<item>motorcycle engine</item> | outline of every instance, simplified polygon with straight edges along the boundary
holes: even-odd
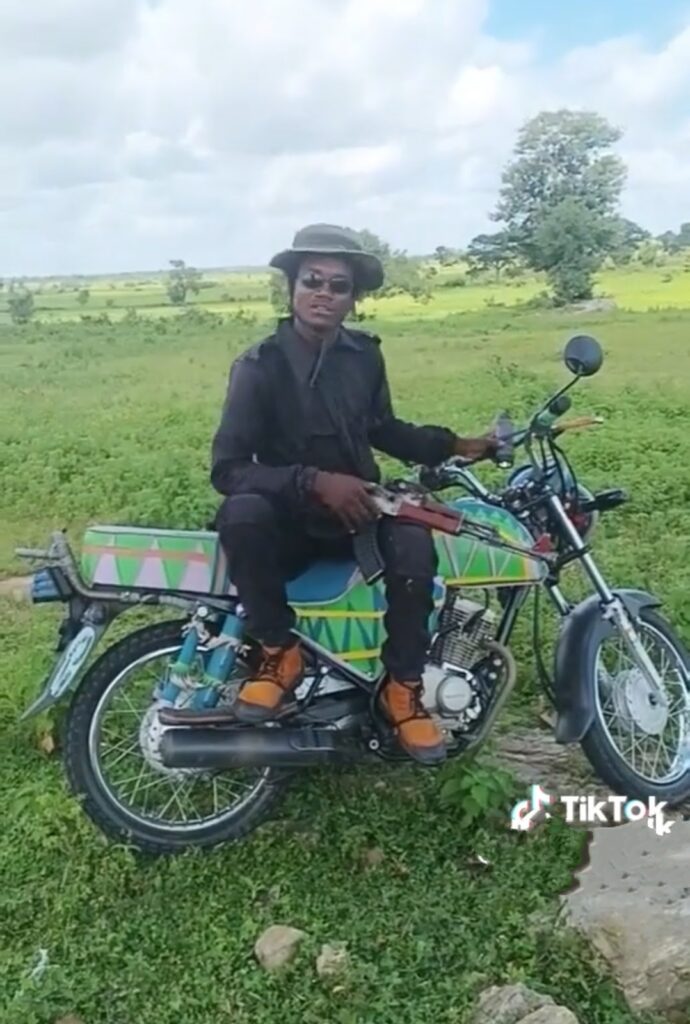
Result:
[[[489,608],[463,596],[458,592],[450,592],[440,617],[436,637],[424,674],[424,691],[423,702],[428,711],[436,718],[441,727],[452,732],[466,732],[482,716],[485,706],[485,690],[472,670],[473,666],[487,656],[487,642],[495,638],[496,614]]]

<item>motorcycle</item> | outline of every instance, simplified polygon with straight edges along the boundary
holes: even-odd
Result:
[[[71,694],[64,724],[63,755],[69,787],[93,823],[109,837],[154,854],[174,854],[191,846],[210,847],[246,836],[271,814],[294,775],[309,767],[408,761],[378,703],[384,675],[380,659],[386,603],[379,571],[367,569],[367,558],[318,561],[287,585],[307,669],[293,700],[268,725],[244,725],[218,717],[257,662],[258,646],[245,632],[243,607],[230,581],[217,533],[96,525],[85,530],[78,561],[63,532],[54,532],[48,551],[18,548],[19,557],[41,560],[31,580],[34,604],[63,602],[67,610],[59,632],[58,657],[41,693],[21,718],[39,714]],[[449,758],[473,756],[485,741],[516,685],[516,663],[510,644],[514,626],[530,594],[534,595],[535,651],[539,676],[555,708],[557,743],[579,745],[599,778],[616,793],[644,801],[654,797],[676,807],[690,796],[690,655],[659,609],[661,600],[643,590],[611,587],[597,566],[590,546],[600,515],[624,505],[628,495],[616,488],[593,493],[579,482],[558,440],[568,430],[600,424],[597,416],[562,421],[573,385],[599,371],[604,355],[596,339],[580,334],[567,342],[563,357],[571,378],[518,430],[505,413],[498,419],[500,444],[493,460],[510,474],[504,487],[494,493],[473,474],[471,460],[457,458],[373,489],[380,513],[428,524],[439,556],[422,701],[445,733]],[[87,660],[115,619],[128,608],[175,608],[177,618],[142,626],[101,652],[84,672]],[[540,653],[537,598],[545,591],[559,622],[552,672],[547,671]],[[559,586],[564,569],[579,564],[593,592],[574,605]],[[449,488],[462,488],[464,496],[443,500],[438,496]],[[515,467],[516,451],[525,451],[527,461]]]

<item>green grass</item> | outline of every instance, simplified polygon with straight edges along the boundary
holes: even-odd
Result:
[[[0,603],[3,624],[0,737],[4,756],[0,789],[5,823],[0,844],[0,1020],[9,1024],[47,1024],[72,1011],[89,1024],[242,1024],[250,1022],[462,1024],[478,991],[492,983],[523,980],[572,1008],[584,1024],[640,1024],[578,941],[529,926],[529,914],[553,908],[580,857],[581,835],[555,821],[526,842],[497,827],[460,828],[459,813],[441,807],[436,775],[417,770],[315,774],[294,790],[278,817],[247,842],[212,854],[151,863],[105,842],[66,794],[59,758],[39,750],[37,737],[46,722],[17,722],[52,662],[58,614],[53,608],[21,608]],[[22,570],[12,554],[15,544],[42,544],[51,528],[66,527],[75,545],[88,521],[199,527],[219,500],[208,485],[209,450],[232,357],[270,325],[177,316],[127,325],[38,324],[0,331],[0,434],[4,442],[0,519],[0,576]],[[416,318],[398,315],[394,299],[366,327],[381,333],[398,411],[407,419],[448,424],[466,433],[485,428],[503,406],[519,421],[566,377],[559,355],[570,333],[586,330],[599,338],[606,352],[603,370],[575,391],[572,414],[603,414],[606,425],[565,441],[580,478],[592,487],[624,486],[633,501],[601,525],[594,554],[612,581],[654,590],[686,640],[690,638],[687,411],[690,394],[690,311],[588,315],[492,309],[433,317],[429,306],[413,306]],[[277,977],[265,975],[252,960],[252,945],[264,927],[275,921],[299,926],[309,934],[293,967]],[[315,975],[314,960],[321,943],[340,940],[348,941],[353,968],[341,991],[330,990]],[[534,697],[525,628],[516,637],[521,669],[516,713],[528,710]],[[478,852],[493,862],[492,872],[477,876],[467,863]],[[380,866],[364,870],[361,856],[372,846],[385,851]],[[41,948],[48,952],[48,968],[39,981],[29,979]],[[135,619],[128,613],[112,637]]]
[[[29,282],[30,287],[39,289],[35,295],[35,318],[43,322],[64,321],[73,322],[105,315],[117,323],[130,309],[147,318],[176,317],[180,309],[170,304],[166,291],[166,273],[155,275],[81,282],[77,279]],[[421,302],[406,295],[365,299],[360,308],[366,315],[391,320],[434,319],[461,312],[475,312],[494,307],[521,305],[537,298],[546,288],[545,276],[528,274],[512,279],[504,275],[497,281],[477,282],[466,276],[466,265],[439,267],[432,281],[434,289],[429,301]],[[595,296],[612,298],[620,309],[639,312],[667,308],[683,309],[690,306],[690,271],[680,256],[662,266],[645,268],[637,264],[600,272],[595,279]],[[188,293],[187,307],[204,308],[227,316],[240,310],[260,318],[271,317],[268,272],[209,271],[205,274],[203,287],[198,294]],[[5,292],[0,292],[0,324],[9,322]],[[89,301],[82,306],[77,299],[83,285],[89,289]],[[445,287],[458,278],[463,287]]]

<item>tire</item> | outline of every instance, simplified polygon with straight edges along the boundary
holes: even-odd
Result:
[[[208,823],[185,829],[159,825],[131,814],[110,793],[90,753],[92,727],[102,701],[121,674],[139,660],[180,647],[183,621],[167,621],[134,631],[104,652],[85,675],[76,691],[66,716],[64,743],[64,765],[72,794],[80,800],[86,814],[103,833],[117,842],[138,848],[141,852],[153,855],[175,855],[191,847],[209,849],[230,841],[237,841],[251,832],[268,817],[285,790],[287,778],[271,768],[264,770],[260,781],[240,808]]]
[[[668,783],[662,783],[644,778],[633,770],[620,754],[610,738],[602,720],[601,705],[597,695],[598,686],[596,678],[591,683],[595,696],[595,719],[581,742],[582,750],[597,774],[615,793],[646,802],[653,796],[660,801],[666,801],[669,807],[678,806],[690,798],[690,765],[679,777]],[[673,650],[685,669],[685,685],[687,689],[690,676],[690,654],[679,637],[665,619],[651,608],[645,608],[640,611],[640,620],[661,636]]]

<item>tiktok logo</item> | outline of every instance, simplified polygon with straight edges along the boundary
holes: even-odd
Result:
[[[537,784],[532,784],[530,798],[519,802],[514,806],[511,815],[511,829],[516,830],[528,831],[536,824],[541,811],[552,802],[552,797]],[[551,819],[551,814],[547,811],[543,814],[547,819]]]

